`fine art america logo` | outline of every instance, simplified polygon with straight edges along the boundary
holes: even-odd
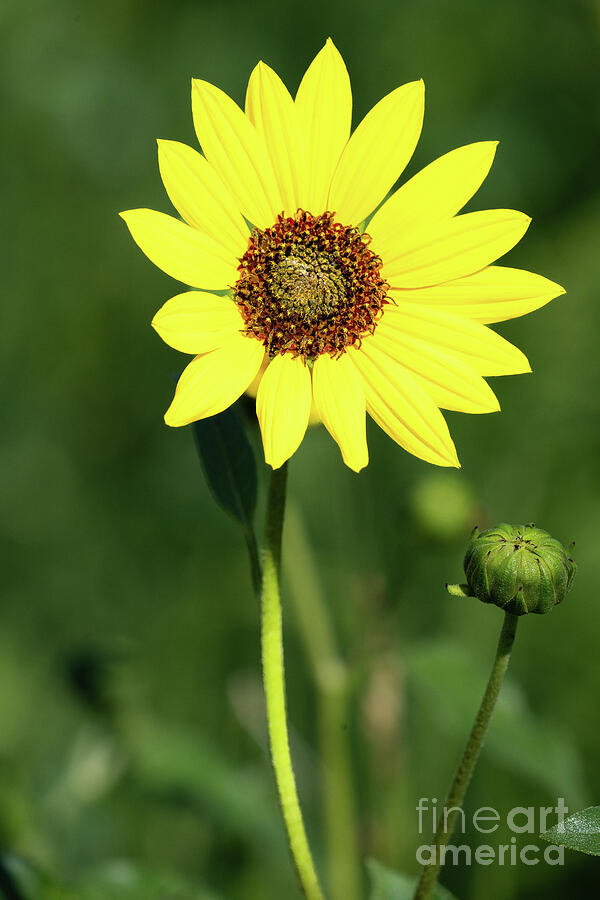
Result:
[[[503,825],[512,833],[509,843],[482,843],[472,846],[455,841],[458,834],[465,835],[467,828],[467,816],[462,808],[439,808],[437,798],[420,798],[417,808],[419,834],[434,832],[442,820],[444,828],[452,814],[456,813],[456,824],[454,830],[454,842],[438,848],[435,844],[422,844],[417,848],[416,858],[419,865],[489,865],[494,864],[514,866],[519,864],[534,866],[542,861],[551,866],[564,865],[564,846],[548,844],[523,843],[526,839],[516,837],[530,834],[539,835],[556,823],[552,819],[557,816],[557,824],[561,826],[568,812],[563,799],[558,797],[556,807],[516,807],[503,814],[491,807],[481,807],[475,811],[469,821],[474,831],[486,836],[496,832]]]

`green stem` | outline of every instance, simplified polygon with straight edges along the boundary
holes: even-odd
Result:
[[[285,570],[295,608],[296,620],[315,681],[319,716],[319,740],[323,769],[323,797],[328,867],[328,889],[333,900],[360,900],[362,877],[357,841],[358,832],[352,761],[349,743],[349,671],[338,651],[330,612],[300,512],[290,502],[286,523],[286,541]]]
[[[434,848],[432,864],[424,866],[414,896],[414,900],[427,900],[431,895],[437,881],[442,862],[443,850],[450,838],[476,764],[508,665],[515,637],[518,617],[506,612],[492,669],[481,704],[439,819],[432,845]]]
[[[281,540],[285,505],[287,468],[286,464],[272,472],[267,504],[263,566],[262,597],[262,662],[271,758],[290,850],[303,892],[306,900],[324,900],[309,848],[298,798],[290,751],[286,713],[280,584]]]

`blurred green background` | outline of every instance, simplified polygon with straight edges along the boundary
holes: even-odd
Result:
[[[470,208],[515,207],[533,215],[533,227],[506,261],[544,274],[566,286],[568,294],[541,311],[497,327],[529,355],[534,375],[491,380],[504,411],[488,416],[447,415],[463,466],[459,472],[436,469],[405,454],[375,427],[370,429],[371,464],[357,477],[344,467],[325,429],[313,429],[291,463],[290,492],[320,573],[342,655],[349,667],[351,695],[337,738],[350,744],[362,856],[416,874],[415,848],[430,837],[416,835],[418,798],[443,796],[483,686],[501,618],[495,609],[447,597],[443,582],[460,580],[464,545],[473,524],[534,521],[567,543],[577,539],[578,581],[566,604],[548,616],[523,620],[507,688],[472,787],[466,808],[554,805],[562,795],[571,809],[600,802],[598,471],[600,436],[597,369],[600,103],[600,5],[582,0],[478,2],[267,2],[7,0],[0,11],[3,193],[2,437],[0,445],[2,584],[0,611],[0,895],[9,898],[63,897],[216,900],[270,900],[298,896],[281,829],[266,750],[259,668],[258,617],[240,531],[213,502],[202,477],[189,429],[168,430],[161,419],[184,359],[161,343],[149,326],[153,312],[179,288],[138,253],[116,212],[141,205],[171,211],[157,172],[155,138],[194,142],[189,99],[189,76],[207,78],[242,102],[248,74],[260,57],[275,67],[292,90],[329,34],[345,57],[354,87],[355,123],[382,95],[401,83],[423,76],[427,90],[425,129],[407,175],[453,147],[481,139],[501,139],[495,166]],[[323,762],[316,691],[301,621],[288,601],[285,633],[292,736],[302,799],[319,865],[324,868]],[[463,900],[588,896],[598,881],[598,861],[567,852],[565,866],[451,868],[444,881]]]

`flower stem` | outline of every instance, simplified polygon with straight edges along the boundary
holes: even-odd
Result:
[[[476,764],[509,662],[518,620],[517,616],[506,612],[492,669],[483,698],[439,819],[433,842],[433,862],[423,867],[413,900],[427,900],[431,895],[437,881],[442,862],[443,850],[450,838]]]
[[[262,597],[262,662],[271,758],[290,850],[303,892],[306,900],[324,900],[309,848],[298,798],[290,751],[286,713],[282,628],[282,617],[280,597],[280,572],[281,542],[286,495],[287,463],[272,472],[267,504],[263,566]]]

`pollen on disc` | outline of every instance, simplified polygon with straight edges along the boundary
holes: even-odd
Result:
[[[390,288],[381,275],[382,260],[369,249],[369,236],[335,221],[333,213],[328,212],[316,216],[299,209],[295,217],[279,216],[273,226],[262,231],[255,228],[238,268],[240,275],[234,289],[235,298],[244,319],[246,333],[262,341],[269,355],[287,352],[311,360],[324,352],[337,357],[349,346],[359,344],[362,337],[373,332]]]

